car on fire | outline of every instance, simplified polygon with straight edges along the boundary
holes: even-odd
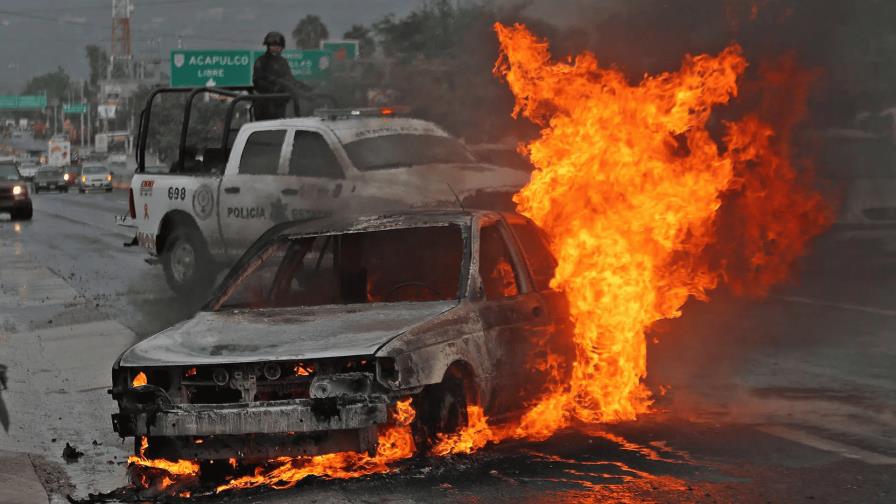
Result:
[[[477,405],[495,420],[518,414],[551,377],[565,376],[562,364],[547,370],[548,355],[571,356],[570,324],[564,295],[550,288],[555,263],[540,229],[519,214],[484,210],[422,210],[368,217],[333,217],[277,225],[259,239],[230,271],[209,302],[196,316],[134,345],[120,356],[112,369],[112,394],[120,410],[112,416],[115,431],[122,437],[135,436],[135,451],[146,445],[145,457],[212,461],[237,457],[246,463],[275,457],[376,449],[377,429],[387,424],[389,408],[410,396],[417,415],[412,427],[418,449],[466,425],[468,406]]]

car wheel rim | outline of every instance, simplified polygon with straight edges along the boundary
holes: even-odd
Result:
[[[171,252],[171,269],[174,279],[179,283],[183,283],[192,276],[195,266],[195,254],[188,242],[180,241],[176,243]]]

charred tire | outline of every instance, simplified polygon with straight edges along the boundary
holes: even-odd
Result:
[[[439,434],[451,434],[468,425],[467,408],[468,402],[463,380],[453,377],[446,377],[441,383],[428,386],[423,390],[415,419],[412,425],[412,429],[418,451],[427,453],[437,440]]]
[[[166,238],[161,256],[161,260],[167,284],[171,290],[180,295],[188,295],[205,292],[211,285],[214,275],[212,260],[198,229],[181,225],[175,228]]]

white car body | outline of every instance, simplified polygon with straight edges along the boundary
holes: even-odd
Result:
[[[528,174],[516,170],[478,163],[474,160],[464,164],[435,164],[363,171],[354,167],[343,145],[353,140],[402,133],[451,137],[435,124],[416,119],[392,117],[363,117],[332,119],[316,117],[304,117],[246,123],[237,133],[222,173],[136,173],[131,182],[135,215],[118,220],[120,225],[137,227],[136,242],[154,256],[163,253],[165,238],[174,224],[195,226],[200,232],[212,259],[221,264],[233,263],[264,232],[277,223],[338,213],[453,205],[463,201],[471,207],[480,206],[471,198],[488,193],[501,193],[508,203],[511,195],[528,182]],[[340,178],[289,175],[295,132],[316,132],[325,139],[342,172]],[[240,163],[248,140],[254,133],[285,130],[276,174],[240,174]]]

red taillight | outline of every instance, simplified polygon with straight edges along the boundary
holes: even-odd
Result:
[[[380,111],[381,115],[386,116],[391,116],[395,114],[395,113],[394,109],[388,107],[384,107],[380,109]]]
[[[129,190],[129,212],[130,216],[132,219],[136,219],[136,214],[134,198],[133,194],[133,190],[131,187]]]

